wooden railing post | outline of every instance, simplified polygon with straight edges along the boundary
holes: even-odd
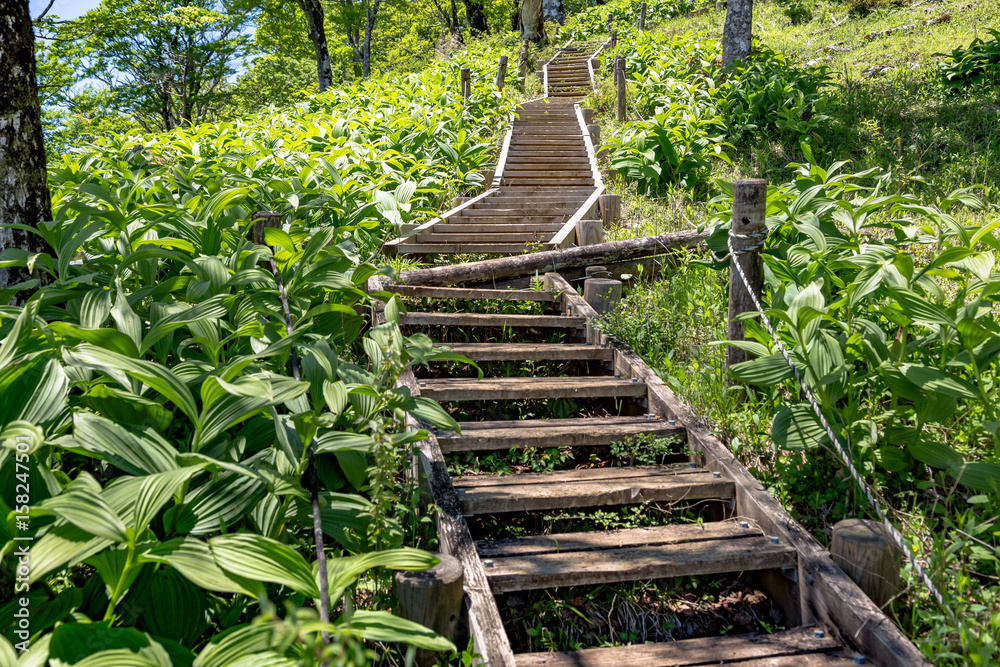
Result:
[[[586,219],[575,222],[576,240],[576,246],[582,246],[595,245],[604,242],[604,238],[603,223],[601,219]]]
[[[601,143],[601,136],[600,125],[595,123],[596,124],[588,124],[587,127],[593,145],[596,151]]]
[[[265,245],[264,229],[268,227],[275,228],[280,227],[280,213],[273,211],[259,211],[254,213],[252,218],[253,222],[251,228],[251,241],[257,245]]]
[[[643,1],[640,8],[639,26],[640,30],[645,30],[646,26],[646,22],[647,2]]]
[[[583,107],[581,110],[585,125],[589,125],[593,123],[595,118],[596,110],[592,108],[587,107]]]
[[[429,569],[418,572],[400,571],[395,574],[395,588],[401,617],[418,623],[451,640],[456,641],[464,593],[464,573],[461,563],[454,556],[438,553],[439,564]],[[423,667],[438,665],[439,652],[419,649],[416,654],[416,665]]]
[[[601,217],[605,227],[609,227],[620,217],[621,207],[621,196],[612,194],[600,195],[598,199]]]
[[[740,314],[756,310],[749,288],[759,301],[763,283],[763,264],[760,254],[765,226],[767,181],[763,179],[742,179],[735,182],[733,188],[733,209],[730,242],[732,252],[729,283],[728,340],[745,340],[745,323],[737,318]],[[740,348],[728,346],[726,350],[726,368],[749,359],[749,354]],[[748,285],[744,284],[736,268],[737,261],[745,274]]]
[[[498,90],[503,91],[504,89],[508,60],[508,56],[502,55],[499,59],[499,65],[496,83]]]
[[[902,555],[896,547],[887,539],[882,525],[876,521],[857,519],[847,519],[836,523],[833,527],[831,550],[833,560],[861,589],[875,604],[882,607],[900,591],[900,562]]]
[[[468,100],[471,95],[471,70],[468,68],[462,68],[460,81],[461,87],[461,94],[464,100]]]
[[[622,281],[606,278],[591,277],[584,280],[584,298],[594,309],[599,314],[605,314],[615,308],[622,296]]]
[[[617,41],[617,31],[611,31],[610,36],[610,47],[613,51],[616,47]],[[609,18],[609,27],[610,25],[610,16]]]
[[[620,56],[616,60],[615,69],[615,78],[617,85],[617,121],[624,121],[626,117],[626,80],[624,68],[625,67],[624,58]]]

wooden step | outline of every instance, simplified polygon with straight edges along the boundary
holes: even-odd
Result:
[[[570,398],[609,398],[646,396],[646,387],[644,383],[609,377],[510,377],[477,379],[467,378],[428,379],[420,382],[420,393],[439,401],[499,400]],[[529,316],[539,319],[543,316]]]
[[[515,447],[607,446],[613,442],[620,442],[631,436],[647,434],[663,437],[673,437],[683,443],[687,437],[686,427],[674,425],[660,418],[632,417],[620,417],[580,418],[537,420],[461,422],[462,434],[441,434],[438,439],[443,452],[504,450]]]
[[[417,243],[519,243],[525,244],[536,243],[545,243],[553,236],[555,232],[513,233],[496,230],[496,233],[481,232],[469,234],[461,233],[444,233],[418,234],[413,237]]]
[[[464,218],[475,219],[474,222],[481,222],[486,219],[502,221],[503,220],[522,220],[526,222],[551,223],[560,222],[563,216],[571,215],[577,211],[579,207],[566,206],[550,207],[544,202],[545,206],[537,206],[526,214],[524,209],[504,208],[474,208],[466,209],[447,220],[455,220]]]
[[[629,667],[634,666],[663,667],[690,667],[708,665],[733,665],[737,667],[810,667],[853,664],[849,659],[830,654],[840,649],[838,642],[826,636],[816,638],[812,627],[801,627],[767,634],[761,633],[713,637],[704,637],[668,642],[585,649],[573,652],[554,652],[519,654],[515,656],[516,667]]]
[[[725,521],[605,532],[576,533],[518,538],[477,543],[477,549],[486,566],[487,579],[494,594],[525,590],[657,579],[682,576],[694,576],[796,567],[795,550],[787,545],[776,544],[754,527],[743,529],[734,521]]]
[[[559,297],[550,291],[542,290],[511,290],[443,287],[391,284],[386,286],[386,290],[404,296],[419,298],[453,299],[515,301],[536,302],[554,302],[559,301]]]
[[[440,223],[432,227],[431,231],[438,234],[449,234],[456,233],[460,234],[481,233],[518,233],[551,234],[561,230],[562,224],[555,223],[551,224],[541,224],[537,223],[525,224],[520,224],[508,222],[473,224],[449,223]]]
[[[501,181],[501,185],[515,186],[519,185],[550,184],[583,185],[594,186],[594,179],[590,178],[568,177],[564,179],[558,178],[545,178],[539,177],[529,178],[525,177],[509,178],[504,177]]]
[[[587,318],[556,315],[498,314],[465,313],[411,312],[401,314],[400,323],[405,325],[422,326],[432,326],[436,325],[514,328],[575,328],[584,326]]]
[[[591,176],[593,173],[591,169],[582,170],[568,169],[553,169],[549,170],[543,169],[526,169],[510,168],[503,171],[502,176],[506,178],[525,177],[534,177],[538,176],[547,177],[558,177],[562,178],[566,177],[587,176]]]
[[[453,482],[461,500],[464,514],[471,515],[625,505],[649,502],[668,502],[734,498],[736,485],[730,480],[716,478],[706,469],[691,469],[685,464],[617,468],[595,468],[542,473],[525,473],[509,475],[481,475],[455,478]]]
[[[613,361],[613,350],[594,345],[574,344],[539,344],[517,343],[478,343],[446,344],[436,343],[435,347],[449,348],[453,351],[475,361],[559,361],[572,360]],[[551,292],[539,292],[551,296],[555,299]]]
[[[400,243],[395,246],[397,254],[522,254],[530,249],[524,244],[513,243],[509,244],[489,244],[485,243],[467,244],[458,244]],[[532,250],[544,251],[553,249],[550,243],[540,248],[529,248]]]

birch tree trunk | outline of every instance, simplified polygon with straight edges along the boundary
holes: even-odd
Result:
[[[36,227],[38,222],[52,218],[37,84],[33,29],[28,0],[0,0],[0,224],[20,224]],[[0,252],[18,249],[30,253],[51,252],[46,243],[37,235],[21,230],[0,228]],[[44,280],[45,276],[40,270],[30,275],[25,267],[0,268],[0,289],[11,287],[33,278]],[[22,304],[28,295],[23,293],[14,298],[13,304]]]
[[[733,60],[744,60],[750,54],[753,18],[753,0],[728,0],[722,43],[722,63],[724,68],[729,66]]]
[[[521,37],[522,41],[527,40],[538,43],[546,40],[544,21],[543,4],[543,0],[521,0],[520,11]]]
[[[298,0],[299,5],[305,15],[309,31],[309,37],[313,44],[318,75],[319,91],[324,92],[332,83],[332,67],[324,25],[324,11],[320,0]]]

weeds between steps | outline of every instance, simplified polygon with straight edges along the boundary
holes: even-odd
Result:
[[[749,580],[714,576],[710,577],[688,577],[607,585],[512,593],[497,597],[502,617],[515,652],[571,651],[596,646],[616,646],[755,632],[772,632],[784,628],[784,619],[780,611]]]

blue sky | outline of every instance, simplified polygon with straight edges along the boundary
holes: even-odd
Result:
[[[55,0],[49,15],[56,15],[64,19],[75,18],[96,7],[100,4],[100,0]],[[30,0],[30,7],[32,16],[37,16],[48,5],[48,0]]]

